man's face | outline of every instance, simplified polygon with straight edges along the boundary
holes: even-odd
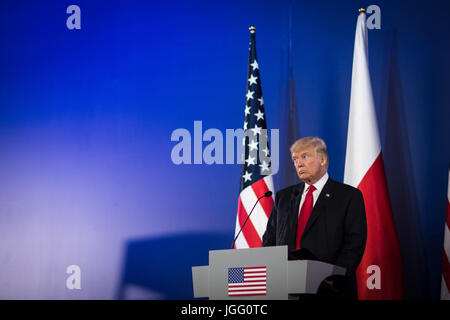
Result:
[[[295,168],[300,179],[309,184],[313,184],[319,180],[326,172],[326,157],[316,153],[314,146],[308,146],[291,153],[292,159],[294,163]]]

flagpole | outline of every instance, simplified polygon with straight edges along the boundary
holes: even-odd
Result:
[[[369,71],[367,41],[367,28],[364,8],[360,8],[356,26],[353,60],[351,90],[344,177],[344,182],[360,190],[364,199],[367,223],[367,241],[363,257],[355,273],[357,281],[359,299],[369,300],[376,299],[384,300],[389,299],[403,299],[403,270],[401,252],[394,223],[392,208],[390,202],[382,155],[381,147]]]
[[[244,132],[247,132],[247,136],[243,135],[243,153],[245,160],[242,164],[242,173],[240,181],[240,188],[238,200],[238,207],[236,219],[235,234],[235,243],[234,247],[237,249],[244,248],[261,247],[264,234],[266,229],[268,218],[272,209],[274,200],[271,196],[262,198],[269,190],[272,194],[274,191],[272,175],[270,171],[271,164],[269,156],[269,149],[267,140],[264,141],[265,145],[261,144],[262,130],[267,130],[267,126],[264,109],[264,104],[261,86],[260,72],[256,52],[256,42],[255,25],[249,27],[250,34],[249,55],[247,77]],[[260,198],[259,205],[253,206],[258,198]],[[266,157],[262,156],[260,152],[267,151]]]

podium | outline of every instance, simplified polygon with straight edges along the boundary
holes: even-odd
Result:
[[[209,252],[209,266],[192,266],[193,288],[195,298],[208,298],[212,300],[238,300],[245,299],[258,300],[288,300],[288,294],[315,294],[322,281],[330,275],[345,275],[345,268],[314,260],[298,260],[288,261],[288,246],[275,246],[270,247],[222,250],[213,250]]]

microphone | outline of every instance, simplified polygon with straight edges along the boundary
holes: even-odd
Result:
[[[272,194],[272,191],[268,190],[270,191],[268,191],[264,194],[265,195],[258,199],[258,200],[262,198],[263,197],[268,197],[272,196],[273,192]]]
[[[232,246],[232,250],[234,248],[235,244],[235,243],[237,239],[244,227],[246,223],[253,211],[260,199],[265,198],[263,197],[268,197],[272,196],[272,191],[269,190],[262,196],[258,198],[250,212],[247,217],[243,224],[238,233],[234,239]]]

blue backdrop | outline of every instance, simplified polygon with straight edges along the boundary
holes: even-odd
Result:
[[[230,248],[233,239],[240,177],[240,165],[176,165],[171,161],[172,131],[183,127],[193,133],[194,121],[202,121],[203,129],[235,129],[243,126],[250,24],[256,26],[257,47],[268,128],[280,128],[281,146],[289,145],[286,116],[290,98],[295,96],[298,118],[295,122],[301,136],[318,135],[327,142],[330,158],[329,174],[337,180],[343,180],[355,27],[359,7],[375,4],[381,8],[381,30],[369,30],[370,69],[387,176],[396,225],[403,256],[406,298],[439,298],[449,158],[450,80],[450,3],[444,0],[412,1],[288,1],[216,1],[58,0],[50,1],[2,0],[0,7],[0,299],[75,299],[192,298],[190,266],[207,264],[208,250]],[[74,3],[81,9],[81,29],[68,30],[66,8]],[[81,289],[71,289],[66,286],[69,265],[78,265],[81,271]],[[277,190],[288,182],[279,173],[274,178]],[[282,172],[290,167],[282,153]]]

